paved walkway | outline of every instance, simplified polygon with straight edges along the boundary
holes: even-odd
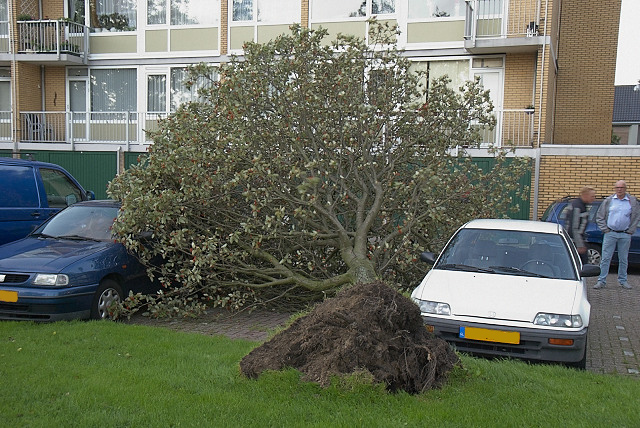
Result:
[[[587,370],[602,373],[615,373],[634,376],[640,378],[640,269],[629,270],[628,283],[634,288],[630,290],[621,288],[617,280],[617,267],[613,266],[607,278],[607,286],[603,289],[592,289],[596,282],[596,278],[588,278],[587,283],[589,287],[588,293],[591,309],[590,327],[588,337]]]
[[[629,282],[634,288],[626,291],[617,283],[615,266],[607,278],[607,288],[594,290],[596,278],[587,278],[588,294],[591,305],[591,315],[588,339],[587,369],[594,372],[611,374],[616,373],[640,378],[640,269],[629,270]],[[236,339],[243,339],[255,341],[264,341],[278,328],[286,324],[291,314],[259,310],[234,314],[222,309],[212,309],[205,315],[195,319],[150,320],[138,315],[127,322],[163,327],[181,331],[193,332],[210,335],[223,335]]]

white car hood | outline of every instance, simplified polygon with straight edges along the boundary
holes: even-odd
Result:
[[[494,320],[532,322],[538,312],[561,314],[575,314],[578,308],[575,301],[578,295],[578,287],[582,287],[582,282],[578,280],[563,280],[511,275],[453,271],[432,269],[426,276],[418,288],[413,292],[412,297],[422,300],[436,301],[450,304],[452,316],[484,318]]]

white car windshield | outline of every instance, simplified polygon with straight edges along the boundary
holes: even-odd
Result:
[[[462,229],[451,240],[440,257],[433,269],[458,270],[502,274],[544,277],[549,278],[573,280],[578,278],[568,248],[560,235],[522,231],[482,229]]]
[[[82,206],[72,206],[62,211],[53,218],[47,223],[35,231],[32,235],[43,237],[65,239],[94,240],[99,241],[112,240],[112,225],[119,211],[118,207],[82,205]]]

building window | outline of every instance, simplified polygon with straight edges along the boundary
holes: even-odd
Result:
[[[171,112],[176,111],[179,106],[184,103],[200,100],[198,93],[199,89],[205,87],[218,77],[215,72],[208,78],[203,78],[190,87],[192,88],[187,88],[186,82],[188,74],[187,68],[183,67],[176,67],[171,69],[166,73],[155,73],[147,75],[147,111],[153,113],[158,113],[167,112],[167,106],[169,106]]]
[[[170,25],[214,25],[219,22],[220,0],[147,0],[147,24],[152,25],[166,25],[168,18]]]
[[[373,15],[377,15],[394,14],[396,10],[395,0],[327,0],[323,1],[319,0],[314,0],[311,6],[311,12],[312,20],[316,22],[321,21],[343,20],[348,18],[369,17]]]
[[[408,0],[408,15],[409,19],[425,19],[454,18],[465,18],[465,0]]]
[[[90,71],[91,97],[91,112],[119,112],[136,111],[137,101],[136,69],[94,69]]]
[[[8,0],[0,0],[0,38],[7,38],[9,34],[9,23],[8,4]],[[8,52],[8,45],[1,50],[4,52]]]
[[[136,20],[137,12],[137,0],[95,0],[95,11],[94,8],[94,1],[90,2],[90,26],[96,29],[100,29],[103,31],[132,31],[136,29],[137,24]]]
[[[412,64],[411,69],[414,70],[420,70],[426,73],[425,79],[422,83],[428,87],[434,79],[447,75],[451,81],[449,85],[450,88],[457,91],[466,81],[470,80],[470,65],[468,60],[455,60],[439,61],[417,61]]]
[[[265,24],[275,24],[301,22],[301,4],[300,0],[232,0],[231,14],[233,22],[257,22]]]

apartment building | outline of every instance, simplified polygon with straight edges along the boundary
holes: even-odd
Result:
[[[48,155],[48,159],[87,164],[87,179],[93,180],[97,170],[110,177],[134,161],[151,144],[144,131],[155,129],[158,120],[194,97],[194,90],[186,90],[183,80],[186,66],[203,61],[215,65],[227,61],[231,54],[241,55],[245,41],[265,42],[286,31],[293,22],[312,28],[325,27],[331,35],[346,33],[367,38],[369,17],[396,24],[400,31],[397,42],[418,68],[427,70],[431,79],[447,73],[456,86],[477,76],[492,96],[498,127],[485,131],[480,144],[515,147],[518,154],[537,159],[533,185],[534,218],[545,206],[535,207],[542,191],[552,200],[566,192],[562,187],[548,192],[540,187],[546,176],[540,150],[548,146],[597,146],[605,152],[611,140],[615,62],[621,0],[610,0],[573,2],[553,0],[0,0],[0,149],[1,153]],[[478,150],[476,157],[487,156]]]

